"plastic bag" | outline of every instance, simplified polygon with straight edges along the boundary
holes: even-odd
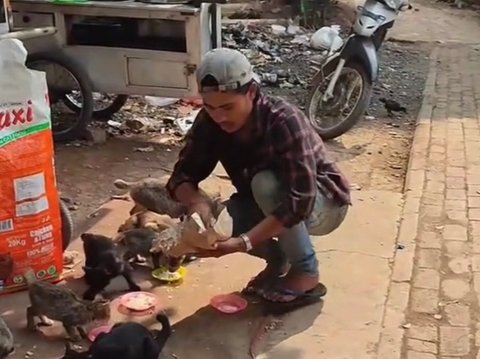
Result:
[[[0,40],[0,204],[0,294],[26,288],[23,275],[28,268],[33,268],[38,280],[59,279],[63,267],[62,250],[61,220],[58,195],[56,187],[54,164],[54,149],[51,128],[49,100],[45,73],[31,70],[25,66],[27,52],[21,41],[14,39]]]

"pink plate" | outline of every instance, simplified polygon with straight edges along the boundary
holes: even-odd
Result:
[[[88,334],[88,339],[92,342],[94,342],[97,336],[102,333],[109,333],[113,325],[108,325],[110,324],[107,325],[102,325],[91,329],[89,333]]]
[[[141,292],[131,292],[124,295],[120,298],[120,304],[130,310],[135,311],[146,311],[156,306],[158,301],[157,297],[153,294],[149,292],[145,292],[139,291]]]
[[[210,301],[210,305],[219,311],[226,314],[233,314],[238,313],[246,309],[248,302],[242,297],[235,294],[221,294],[223,295],[218,295],[214,297]]]

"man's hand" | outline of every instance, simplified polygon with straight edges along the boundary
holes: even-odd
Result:
[[[206,228],[210,228],[212,225],[213,220],[213,216],[210,204],[206,201],[199,201],[189,206],[188,210],[188,214],[198,213],[198,214],[202,220]]]
[[[206,258],[213,257],[217,258],[226,255],[238,252],[246,252],[246,247],[245,243],[241,238],[237,237],[232,237],[224,241],[217,242],[215,249],[209,250],[202,250],[194,254],[198,257]]]

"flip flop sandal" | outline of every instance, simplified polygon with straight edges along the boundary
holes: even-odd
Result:
[[[266,274],[261,272],[250,280],[245,287],[241,292],[241,294],[251,296],[256,296],[262,298],[261,293],[257,292],[262,289],[260,288],[264,283],[270,279],[275,280],[283,277],[287,275],[290,268],[288,264],[283,272],[278,274],[278,277],[276,277],[272,274]]]
[[[249,296],[254,296],[256,297],[261,295],[258,293],[259,289],[258,287],[262,284],[261,283],[267,278],[259,278],[255,277],[250,280],[246,286],[241,292],[241,294]]]
[[[316,287],[306,292],[298,292],[283,288],[272,289],[265,292],[266,293],[276,293],[280,295],[291,296],[295,297],[293,300],[286,302],[271,301],[263,296],[262,297],[264,305],[264,312],[268,315],[279,315],[286,314],[297,309],[320,302],[327,293],[327,289],[325,285],[319,282]]]
[[[274,275],[261,272],[256,276],[251,279],[247,284],[245,288],[241,291],[241,294],[251,296],[260,297],[261,299],[261,293],[259,293],[260,287],[262,287],[265,283],[267,281],[271,278],[272,280],[276,279]]]

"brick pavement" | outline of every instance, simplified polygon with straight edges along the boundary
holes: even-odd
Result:
[[[399,248],[395,254],[392,277],[380,342],[377,349],[379,359],[394,359],[398,358],[415,359],[450,359],[457,358],[480,359],[480,155],[480,47],[464,46],[437,47],[432,53],[430,70],[425,89],[425,96],[415,135],[407,178],[404,210],[398,240]]]

